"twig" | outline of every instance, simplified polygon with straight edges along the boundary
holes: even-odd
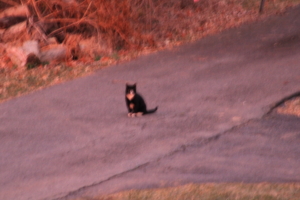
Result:
[[[36,4],[34,0],[31,0],[31,1],[36,13],[37,13],[38,19],[41,20],[42,18],[40,11],[37,9]]]
[[[85,17],[92,3],[92,1],[91,1],[88,6],[88,7],[85,12],[83,16],[81,17],[84,18]]]
[[[42,21],[45,22],[55,22],[70,23],[74,23],[79,21],[77,19],[67,18],[58,18],[56,19],[46,19]]]

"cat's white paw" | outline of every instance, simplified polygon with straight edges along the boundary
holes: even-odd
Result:
[[[128,113],[128,117],[136,117],[137,115],[137,113]]]

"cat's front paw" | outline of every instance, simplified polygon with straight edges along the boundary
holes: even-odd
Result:
[[[128,117],[136,117],[136,113],[128,113]]]

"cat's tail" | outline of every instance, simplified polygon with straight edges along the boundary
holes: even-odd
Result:
[[[156,108],[149,110],[148,109],[146,113],[143,114],[150,114],[156,112],[158,108],[158,105]]]

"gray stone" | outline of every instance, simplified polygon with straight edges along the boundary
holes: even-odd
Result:
[[[67,54],[67,47],[63,45],[53,45],[55,46],[51,46],[50,49],[46,50],[41,52],[40,57],[41,61],[44,62],[49,62],[55,60],[61,60],[66,58]]]

